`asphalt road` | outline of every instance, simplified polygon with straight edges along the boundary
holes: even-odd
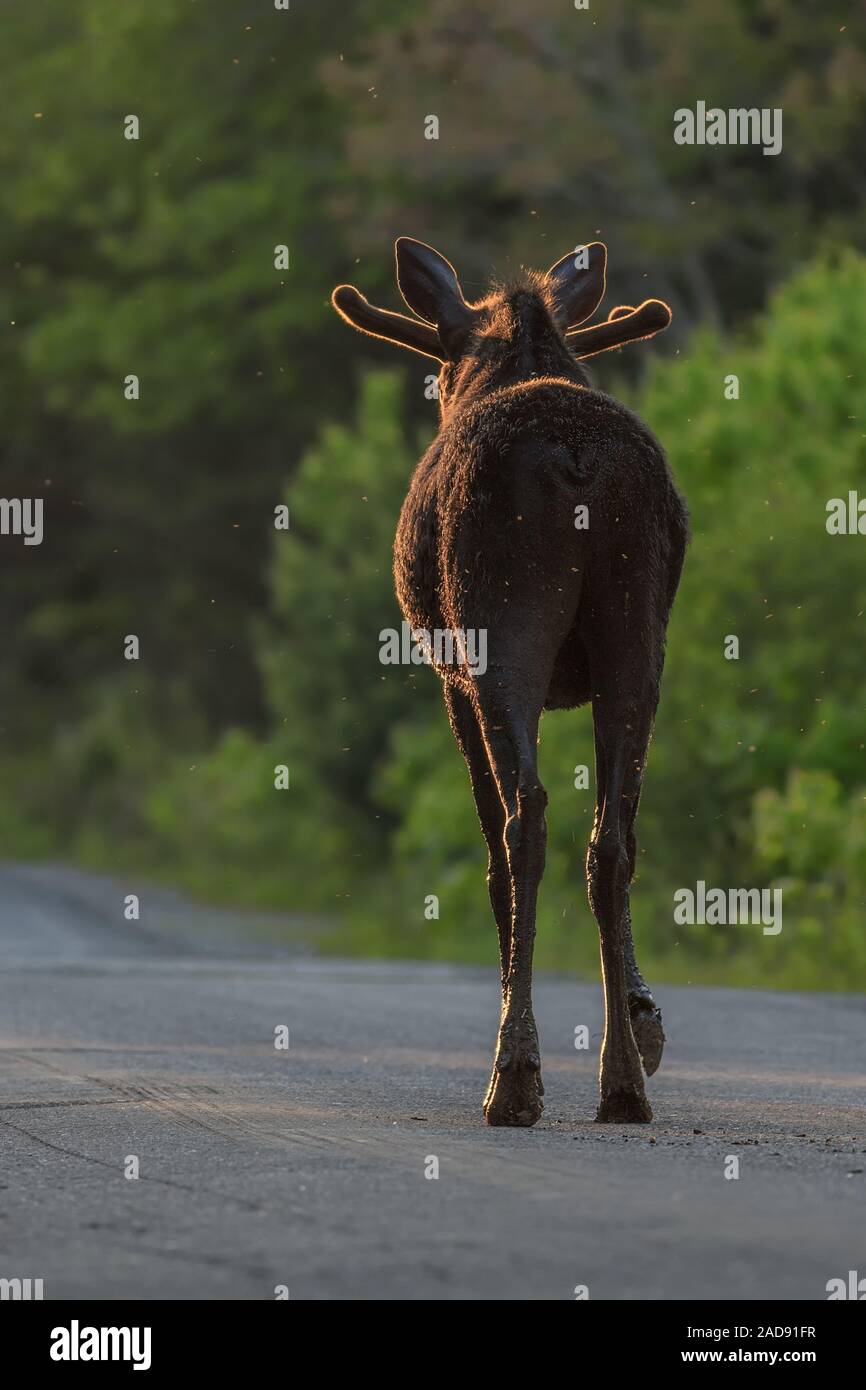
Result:
[[[583,1284],[592,1299],[824,1299],[827,1280],[866,1268],[866,1000],[852,996],[806,996],[713,989],[660,989],[669,1041],[661,1070],[647,1085],[657,1119],[647,1127],[594,1126],[601,987],[542,976],[535,991],[548,1108],[535,1130],[487,1130],[480,1114],[498,1014],[498,983],[493,971],[393,964],[332,962],[239,947],[236,925],[225,917],[146,896],[142,922],[124,922],[118,899],[130,888],[60,870],[6,867],[0,875],[0,1278],[43,1278],[45,1298],[272,1298],[279,1284],[295,1299],[572,1299]],[[589,1025],[593,1050],[574,1051],[574,1029]],[[275,1029],[289,1028],[289,1050],[274,1048]],[[731,1155],[739,1161],[739,1178],[725,1178]]]

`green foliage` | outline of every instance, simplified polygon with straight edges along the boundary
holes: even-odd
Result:
[[[370,799],[369,784],[393,723],[415,705],[432,704],[437,692],[427,685],[423,697],[412,699],[405,669],[379,664],[379,629],[399,623],[390,567],[390,549],[398,511],[415,456],[400,422],[402,383],[393,373],[377,373],[364,380],[353,426],[329,426],[301,461],[284,499],[289,508],[290,529],[273,531],[273,620],[258,623],[257,641],[269,712],[270,735],[262,742],[242,730],[229,731],[212,751],[178,758],[146,797],[144,832],[161,872],[212,898],[340,911],[379,877],[387,821]],[[276,790],[273,773],[278,765],[289,767],[290,789]]]
[[[293,337],[318,327],[334,249],[318,211],[333,180],[336,129],[312,62],[297,61],[298,46],[315,47],[320,24],[338,17],[349,38],[354,24],[336,0],[317,0],[315,15],[302,6],[289,17],[259,5],[248,21],[229,0],[207,5],[178,5],[171,0],[106,7],[100,0],[82,0],[75,12],[51,3],[63,22],[19,23],[15,65],[7,71],[6,105],[15,118],[2,124],[4,239],[17,252],[15,300],[25,362],[53,412],[105,423],[120,432],[167,433],[204,418],[230,428],[248,420],[251,405],[278,410],[290,390],[302,412],[311,365],[285,346]],[[142,376],[142,407],[130,408],[118,386],[129,370]],[[274,270],[276,244],[290,246],[292,273]],[[138,140],[124,139],[124,119],[131,113],[141,122]],[[302,158],[304,144],[315,139],[318,158]]]
[[[601,385],[626,372],[621,388],[664,442],[692,508],[694,539],[672,628],[664,694],[642,808],[636,916],[646,969],[672,977],[833,986],[863,984],[857,839],[866,774],[860,712],[865,696],[863,538],[826,535],[825,501],[866,487],[862,398],[866,305],[863,261],[838,249],[864,243],[865,16],[788,0],[606,4],[588,13],[558,1],[316,0],[280,13],[267,4],[44,0],[6,17],[1,62],[0,397],[4,494],[46,498],[46,541],[36,550],[0,537],[0,836],[6,856],[52,854],[148,868],[213,898],[327,910],[337,924],[334,948],[495,961],[482,843],[468,786],[430,671],[381,665],[379,631],[400,624],[391,583],[390,539],[419,443],[434,427],[420,358],[401,377],[357,366],[388,363],[388,349],[344,330],[326,302],[333,284],[351,279],[384,304],[397,304],[389,244],[401,232],[443,245],[473,296],[494,270],[549,263],[586,236],[610,245],[610,304],[660,294],[674,304],[674,326],[659,344],[597,365]],[[597,941],[584,896],[582,863],[593,797],[574,788],[574,766],[593,763],[588,714],[545,717],[540,751],[552,826],[537,948],[541,964],[597,969]],[[696,880],[786,883],[786,927],[777,940],[671,928],[672,891]],[[700,96],[719,105],[784,108],[784,155],[673,144],[673,111]],[[141,661],[122,662],[125,634],[140,636]],[[274,532],[274,508],[285,497],[292,530]],[[291,792],[274,790],[274,766],[290,766]],[[723,661],[726,634],[739,635],[740,661]],[[127,114],[140,117],[140,140],[122,138]],[[126,375],[140,377],[140,400],[123,398]],[[740,400],[724,399],[727,374],[740,376]],[[427,115],[439,116],[440,140],[424,140]],[[286,244],[291,269],[275,269],[274,247]],[[440,898],[438,921],[423,916],[429,894]]]
[[[839,781],[828,771],[793,771],[782,791],[767,787],[755,796],[753,806],[753,824],[756,858],[760,867],[782,888],[785,911],[794,926],[779,937],[789,972],[806,988],[815,985],[816,960],[822,962],[822,972],[850,988],[866,977],[866,937],[860,928],[866,897],[866,787],[861,785],[846,795]]]
[[[301,461],[285,498],[290,510],[291,529],[278,535],[272,571],[272,621],[261,631],[258,646],[272,721],[293,756],[301,759],[312,775],[360,812],[370,811],[367,784],[390,729],[410,701],[415,679],[404,668],[380,663],[380,631],[400,625],[391,572],[391,551],[399,510],[419,450],[407,441],[402,416],[400,379],[381,371],[364,379],[355,422],[347,426],[329,425]]]
[[[352,887],[353,853],[366,842],[363,822],[354,822],[315,779],[290,767],[288,790],[275,786],[276,767],[286,765],[275,743],[262,744],[242,730],[229,732],[215,749],[189,765],[180,763],[152,790],[145,804],[146,831],[153,859],[161,873],[208,900],[240,902],[246,905],[337,909]]]

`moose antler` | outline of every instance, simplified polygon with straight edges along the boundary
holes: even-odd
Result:
[[[580,360],[619,347],[628,342],[648,338],[669,325],[672,317],[670,307],[662,301],[655,299],[648,299],[635,309],[628,306],[619,306],[611,310],[607,320],[589,327],[572,330],[566,334],[566,341]]]
[[[342,318],[360,331],[374,337],[394,342],[442,362],[447,358],[436,330],[432,325],[398,313],[381,309],[370,304],[357,289],[349,285],[341,285],[335,289],[332,295],[332,304]]]

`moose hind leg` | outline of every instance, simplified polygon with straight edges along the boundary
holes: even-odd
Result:
[[[537,892],[544,866],[546,833],[545,819],[546,793],[538,778],[536,744],[541,701],[509,696],[504,687],[489,678],[477,680],[478,704],[484,738],[505,816],[503,840],[513,889],[510,928],[510,953],[494,1067],[484,1106],[486,1122],[494,1126],[531,1126],[537,1122],[543,1109],[539,1042],[532,1008],[531,981]]]
[[[482,734],[479,718],[468,695],[454,683],[446,683],[444,690],[445,702],[454,736],[467,764],[475,803],[488,851],[488,891],[497,928],[499,943],[501,982],[504,997],[510,960],[512,885],[504,841],[505,813]]]
[[[665,1039],[661,1012],[637,965],[633,940],[628,888],[623,920],[624,940],[624,952],[629,1012],[633,1035],[640,1053],[646,1075],[651,1076],[657,1071],[662,1057]],[[630,884],[634,876],[636,850],[635,833],[632,825],[627,835],[628,879]]]
[[[605,1032],[601,1056],[599,1121],[621,1123],[648,1122],[653,1116],[644,1089],[641,1060],[631,1022],[636,977],[628,971],[630,924],[628,917],[628,887],[634,863],[629,854],[629,834],[633,825],[656,700],[648,690],[634,701],[614,697],[615,684],[611,684],[607,693],[602,689],[594,700],[598,779],[596,817],[587,857],[587,875],[590,903],[599,927],[605,1000]]]

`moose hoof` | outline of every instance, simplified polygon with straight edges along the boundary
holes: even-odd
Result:
[[[596,1117],[596,1123],[609,1123],[626,1124],[651,1122],[653,1117],[652,1110],[644,1094],[631,1090],[613,1091],[601,1099]]]
[[[486,1122],[489,1126],[531,1127],[537,1122],[543,1111],[543,1087],[540,1074],[540,1064],[536,1054],[530,1062],[517,1062],[509,1057],[499,1060],[495,1066],[484,1104],[483,1111]]]
[[[662,1024],[661,1011],[653,1004],[639,997],[630,1000],[630,1013],[632,1032],[647,1076],[651,1076],[657,1071],[662,1057],[665,1039]]]

